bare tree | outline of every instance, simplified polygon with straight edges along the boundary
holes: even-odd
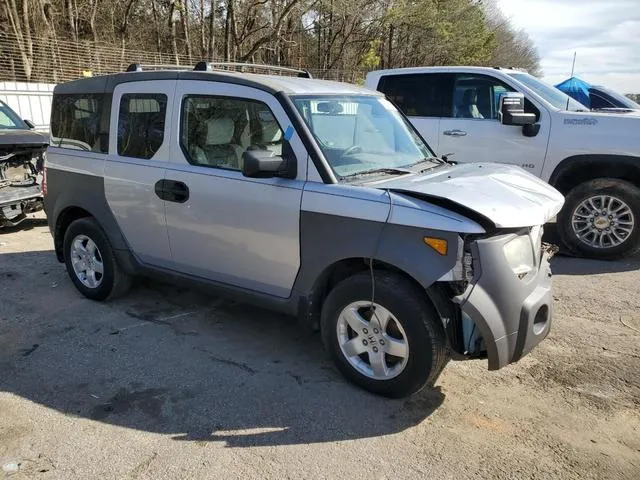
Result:
[[[17,45],[23,70],[27,81],[31,80],[32,71],[34,58],[33,53],[33,43],[31,33],[31,21],[28,0],[22,0],[19,4],[17,0],[4,0],[4,5],[5,13],[8,19],[10,27],[17,40]]]

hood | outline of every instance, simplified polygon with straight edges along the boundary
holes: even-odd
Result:
[[[11,146],[38,146],[47,145],[49,142],[49,137],[35,131],[23,129],[0,129],[0,148]]]
[[[556,189],[519,167],[509,165],[485,163],[474,163],[435,168],[422,174],[390,178],[367,185],[423,198],[427,201],[431,198],[444,199],[462,206],[479,214],[489,220],[498,228],[511,228],[541,225],[553,218],[560,210],[564,202],[564,197]]]

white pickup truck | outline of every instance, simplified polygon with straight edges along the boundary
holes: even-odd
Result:
[[[419,67],[373,71],[366,76],[366,87],[382,92],[404,112],[431,147],[440,155],[458,163],[477,162],[496,162],[517,165],[547,181],[566,196],[565,206],[557,216],[558,233],[564,246],[574,254],[599,258],[612,258],[630,254],[640,248],[640,113],[631,111],[601,112],[591,111],[559,90],[522,71],[487,67]]]

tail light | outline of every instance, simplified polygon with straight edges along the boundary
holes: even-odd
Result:
[[[43,165],[43,176],[42,183],[41,187],[43,195],[47,195],[47,170],[46,161],[46,157],[43,153],[44,160]]]

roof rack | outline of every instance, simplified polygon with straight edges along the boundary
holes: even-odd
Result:
[[[154,70],[172,70],[185,71],[189,70],[198,71],[208,71],[219,70],[228,71],[230,70],[244,72],[248,69],[260,70],[264,73],[269,74],[274,72],[296,74],[297,77],[306,78],[312,78],[311,73],[306,70],[287,67],[249,63],[225,62],[208,62],[200,61],[193,68],[182,65],[160,64],[152,65],[133,63],[127,67],[126,72],[136,72]]]

